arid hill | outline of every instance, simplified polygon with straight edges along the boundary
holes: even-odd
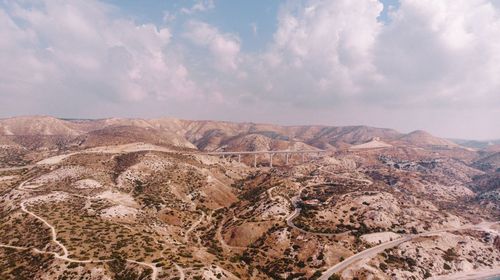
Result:
[[[500,152],[497,152],[492,154],[488,154],[475,162],[474,165],[478,168],[482,170],[489,171],[500,171]]]
[[[196,147],[181,136],[171,133],[167,131],[159,130],[149,127],[127,125],[127,126],[118,125],[116,126],[108,126],[102,129],[94,130],[76,137],[72,142],[76,145],[86,148],[92,147],[125,144],[133,142],[140,142],[153,144],[163,146],[169,145],[184,148],[189,148],[196,149]]]
[[[421,130],[417,130],[409,133],[403,136],[398,139],[406,144],[409,144],[415,146],[425,146],[430,147],[434,146],[449,147],[458,147],[458,144],[455,143],[446,139],[436,137],[426,132]]]
[[[3,119],[0,120],[0,135],[14,135],[18,136],[29,135],[54,135],[75,136],[81,134],[82,132],[72,127],[71,122],[70,122],[55,118],[46,116],[36,116],[32,117],[26,116],[28,117],[19,117]]]
[[[323,280],[328,279],[427,279],[435,276],[439,279],[457,279],[458,274],[479,275],[500,270],[500,153],[466,148],[421,131],[405,134],[389,129],[360,126],[335,127],[323,126],[285,126],[265,124],[181,120],[172,118],[150,119],[115,118],[94,120],[57,119],[52,117],[20,117],[0,120],[0,268],[0,279],[171,279],[242,279],[246,280],[275,279]],[[233,156],[209,155],[200,151],[266,151],[270,150],[314,150],[308,154],[284,153]]]
[[[106,143],[116,141],[120,143],[135,141],[148,141],[150,137],[155,138],[152,142],[159,144],[173,144],[186,147],[196,146],[200,150],[214,151],[219,150],[240,150],[295,149],[313,147],[321,149],[344,149],[369,142],[376,138],[391,145],[442,148],[460,148],[460,146],[448,140],[433,136],[423,131],[417,131],[407,134],[403,134],[391,129],[360,126],[335,127],[331,126],[285,126],[266,124],[179,120],[174,118],[148,119],[133,119],[117,118],[90,120],[60,119],[44,116],[18,117],[0,120],[0,135],[11,137],[10,141],[17,143],[22,140],[13,136],[56,136],[72,143],[76,142],[87,141],[87,145],[94,145],[98,142]]]

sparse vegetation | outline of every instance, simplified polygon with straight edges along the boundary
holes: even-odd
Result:
[[[140,144],[99,148],[97,152],[81,152],[106,137],[104,143],[127,143],[126,127],[97,132],[88,138],[78,138],[78,143],[48,140],[47,149],[12,152],[2,164],[12,166],[49,158],[58,154],[75,154],[56,162],[1,172],[0,232],[0,279],[35,279],[41,275],[48,279],[89,279],[92,271],[102,278],[123,279],[149,279],[156,275],[160,279],[202,279],[204,274],[219,279],[231,278],[231,274],[241,278],[270,279],[317,279],[333,264],[350,260],[370,248],[409,237],[406,241],[384,250],[367,262],[370,269],[395,278],[411,275],[415,278],[425,278],[458,271],[458,261],[466,261],[476,268],[488,268],[500,265],[499,241],[478,227],[442,230],[455,224],[466,225],[472,219],[492,217],[496,210],[492,204],[482,204],[488,197],[463,195],[465,185],[474,184],[474,191],[484,193],[497,189],[493,166],[480,165],[485,169],[480,172],[466,159],[457,160],[442,150],[438,161],[433,150],[398,147],[385,150],[350,151],[338,150],[331,156],[312,157],[303,164],[295,158],[286,166],[280,154],[274,157],[275,168],[254,168],[250,158],[242,157],[243,165],[227,159],[191,154],[192,150],[165,144],[159,148],[142,149]],[[368,272],[363,268],[356,268],[352,273],[352,279],[364,279]],[[131,128],[131,134],[138,139],[145,139],[144,129]],[[223,143],[229,145],[241,137],[237,135]],[[440,230],[439,234],[427,236],[420,234]],[[328,279],[342,279],[339,271]],[[155,133],[155,144],[165,141]],[[267,162],[259,156],[259,166]],[[30,213],[22,211],[21,202]]]

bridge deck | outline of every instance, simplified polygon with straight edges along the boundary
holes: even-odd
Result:
[[[272,151],[236,151],[214,152],[210,152],[200,153],[198,154],[209,155],[234,155],[255,154],[292,154],[313,153],[321,153],[330,152],[327,150],[276,150]]]

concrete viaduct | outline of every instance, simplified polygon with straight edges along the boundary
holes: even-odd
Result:
[[[257,155],[269,155],[270,167],[273,167],[273,159],[274,155],[281,154],[285,156],[285,163],[288,165],[290,159],[294,154],[301,155],[302,159],[302,162],[305,162],[305,154],[315,154],[319,155],[324,154],[331,151],[325,150],[299,150],[295,151],[289,150],[277,150],[273,151],[232,151],[218,152],[214,152],[200,153],[204,155],[222,156],[223,158],[227,157],[237,156],[239,162],[241,162],[242,155],[253,155],[254,157],[253,164],[255,168],[257,165]]]

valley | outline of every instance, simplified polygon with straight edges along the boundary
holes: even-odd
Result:
[[[143,120],[139,119],[67,120],[49,117],[21,117],[0,120],[0,279],[441,279],[500,274],[500,156],[490,149],[475,149],[419,131],[405,134],[393,130],[367,127],[283,126],[262,124],[166,119]]]

